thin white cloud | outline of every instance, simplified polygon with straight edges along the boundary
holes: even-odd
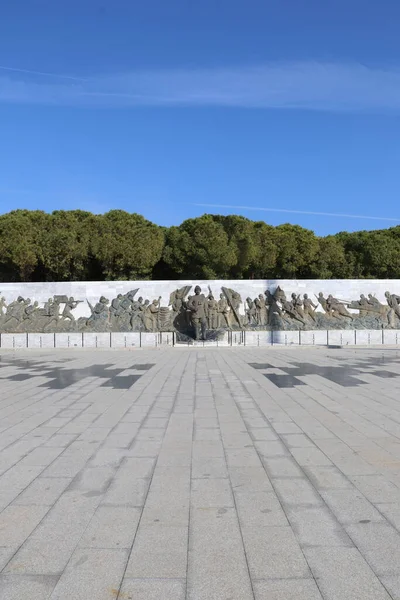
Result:
[[[222,204],[193,203],[192,205],[194,206],[223,209],[229,209],[253,211],[270,212],[296,214],[322,216],[341,218],[347,218],[362,219],[395,222],[400,222],[400,218],[386,217],[366,215],[361,215],[337,213],[332,213],[313,211],[305,211],[275,208],[271,208],[247,206]]]
[[[384,68],[370,67],[356,63],[327,63],[306,61],[292,63],[272,63],[261,66],[222,68],[206,68],[139,71],[104,76],[90,77],[84,79],[39,71],[31,71],[2,66],[1,70],[5,73],[0,79],[0,101],[4,102],[103,107],[168,106],[222,106],[226,107],[300,109],[330,111],[400,112],[400,68]]]
[[[63,79],[77,81],[86,81],[86,79],[60,74],[51,73],[47,72],[24,69],[0,65],[0,70],[5,71],[24,74],[54,78],[58,78]]]

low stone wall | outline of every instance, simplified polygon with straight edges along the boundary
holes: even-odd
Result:
[[[195,342],[193,339],[186,342],[178,342],[175,332],[163,332],[149,333],[145,332],[69,333],[0,333],[0,350],[71,348],[90,349],[129,349],[145,347],[188,347],[193,346],[216,347],[243,346],[249,347],[294,346],[367,346],[371,345],[400,346],[400,330],[329,330],[325,331],[317,330],[303,331],[267,331],[253,332],[249,331],[237,332],[226,332],[216,341]]]

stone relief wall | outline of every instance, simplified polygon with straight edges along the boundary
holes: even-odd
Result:
[[[227,330],[280,331],[291,330],[400,329],[400,296],[392,291],[400,289],[400,281],[281,281],[249,280],[251,281],[175,282],[111,282],[40,284],[0,284],[0,330],[4,333],[108,332],[146,332],[175,331],[181,338],[214,339]],[[357,289],[363,291],[356,297],[346,294]],[[94,295],[96,286],[100,292],[96,299]],[[343,290],[340,295],[335,295],[335,290]],[[15,296],[16,287],[21,294]],[[91,287],[91,294],[86,293]]]

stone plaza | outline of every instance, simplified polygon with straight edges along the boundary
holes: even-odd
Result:
[[[0,600],[316,600],[400,600],[400,349],[387,347],[330,348],[326,347],[183,347],[169,348],[0,350]]]

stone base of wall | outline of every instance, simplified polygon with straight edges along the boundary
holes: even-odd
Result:
[[[178,342],[174,332],[151,333],[138,333],[134,332],[118,333],[30,333],[11,334],[5,333],[0,334],[0,349],[13,350],[22,349],[79,348],[102,349],[113,348],[117,349],[130,348],[174,346],[179,347],[203,346],[216,347],[241,346],[257,347],[276,346],[366,346],[371,345],[400,346],[400,330],[332,330],[326,331],[316,330],[314,331],[292,331],[226,332],[221,340],[216,341],[196,342],[192,340],[188,342]]]

